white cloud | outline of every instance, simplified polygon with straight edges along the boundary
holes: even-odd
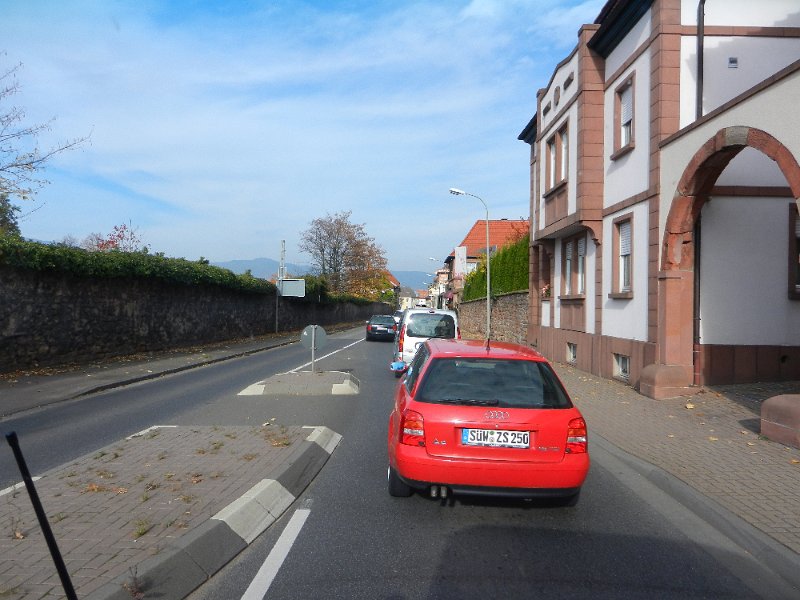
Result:
[[[35,123],[57,115],[49,143],[92,133],[91,145],[56,159],[54,183],[39,194],[46,205],[23,223],[23,234],[42,239],[82,235],[131,220],[153,249],[170,255],[221,260],[276,254],[282,238],[291,256],[299,234],[314,217],[348,208],[386,250],[392,269],[430,269],[428,256],[444,257],[483,213],[482,208],[448,196],[449,186],[471,189],[488,200],[494,217],[517,218],[528,213],[528,147],[515,139],[535,110],[535,93],[575,42],[579,25],[595,17],[602,3],[456,1],[442,3],[370,4],[360,11],[267,3],[247,14],[189,12],[193,4],[177,5],[186,12],[168,13],[163,3],[52,2],[15,3],[0,26],[9,62],[22,61],[20,102]],[[542,32],[567,38],[546,56],[536,36]]]

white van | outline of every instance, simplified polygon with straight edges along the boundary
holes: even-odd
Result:
[[[404,371],[404,367],[410,363],[419,345],[424,341],[431,338],[460,339],[461,335],[456,312],[451,310],[426,308],[406,309],[398,330],[394,355],[394,361],[390,367],[398,378]]]

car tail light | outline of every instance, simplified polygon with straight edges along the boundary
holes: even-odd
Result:
[[[587,452],[587,428],[584,418],[575,418],[569,421],[567,435],[566,453],[576,454]]]
[[[412,410],[407,410],[403,413],[400,425],[400,443],[408,445],[421,446],[425,446],[424,435],[424,421],[421,414]]]

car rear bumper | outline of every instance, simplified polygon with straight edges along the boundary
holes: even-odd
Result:
[[[446,486],[457,493],[522,497],[560,497],[573,495],[580,489],[588,473],[590,463],[589,454],[566,455],[561,462],[549,463],[445,459],[428,455],[424,448],[398,444],[390,454],[394,459],[393,466],[402,480],[415,489],[424,489],[433,484]]]

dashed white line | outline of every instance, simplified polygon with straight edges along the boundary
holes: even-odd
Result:
[[[286,527],[281,534],[277,542],[245,592],[240,600],[263,600],[271,584],[289,553],[303,526],[310,513],[309,509],[298,509],[293,515]]]

